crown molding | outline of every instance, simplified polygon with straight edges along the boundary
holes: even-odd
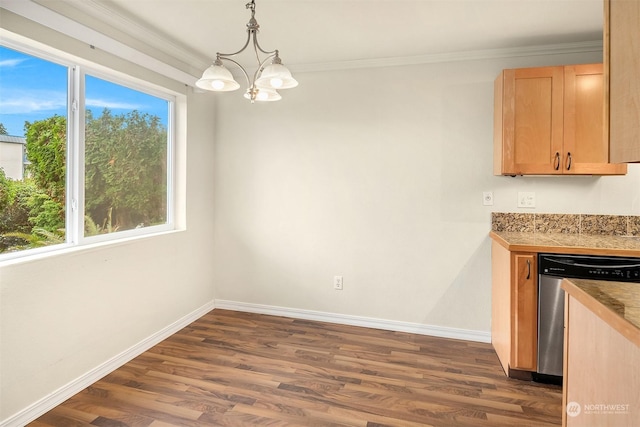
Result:
[[[0,8],[58,32],[70,38],[80,41],[156,73],[182,83],[193,86],[198,78],[194,76],[194,71],[180,68],[165,60],[158,59],[156,55],[149,54],[108,36],[92,28],[29,0],[0,0]]]
[[[31,0],[31,1],[69,18],[81,24],[87,25],[113,39],[131,46],[154,56],[159,56],[158,59],[171,62],[180,61],[176,65],[185,70],[194,67],[199,70],[209,65],[211,61],[206,57],[196,52],[188,46],[180,45],[173,40],[147,27],[142,23],[122,11],[116,9],[105,0],[64,0],[56,2],[52,2],[45,0]]]
[[[405,66],[427,64],[482,60],[506,58],[525,57],[548,55],[563,55],[579,53],[597,53],[603,51],[603,45],[601,40],[583,42],[529,46],[525,47],[502,48],[470,51],[450,52],[401,57],[380,58],[308,64],[286,64],[292,71],[301,72],[333,71],[342,70]]]
[[[569,54],[602,51],[603,47],[601,40],[581,42],[492,49],[469,51],[449,52],[400,57],[377,58],[319,63],[303,63],[297,64],[289,62],[287,66],[291,69],[298,72],[331,71],[354,69],[390,67],[451,62],[559,54]],[[116,11],[107,0],[63,0],[62,3],[67,3],[73,6],[72,10],[77,10],[102,22],[163,53],[169,57],[177,59],[196,68],[198,78],[200,72],[210,65],[212,59],[195,52],[187,46],[177,44],[172,40],[146,27],[142,24],[121,12]],[[45,0],[31,0],[45,6],[51,3]]]
[[[107,0],[65,0],[54,2],[43,0],[0,0],[0,6],[82,41],[98,37],[109,52],[125,58],[135,63],[192,86],[205,68],[210,65],[211,59],[197,53],[156,32],[110,6]],[[582,42],[479,50],[428,54],[412,56],[365,59],[316,63],[300,63],[290,62],[286,65],[294,72],[319,72],[388,67],[520,57],[548,55],[561,55],[602,51],[603,47],[601,40]]]

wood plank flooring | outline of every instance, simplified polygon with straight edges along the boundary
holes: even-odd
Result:
[[[365,427],[410,426],[559,426],[561,422],[561,387],[506,379],[491,345],[418,335],[216,309],[34,421],[30,426],[166,427],[171,426],[360,426]]]

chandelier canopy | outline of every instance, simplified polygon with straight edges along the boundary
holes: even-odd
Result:
[[[246,8],[251,10],[251,18],[246,25],[248,34],[246,42],[240,50],[234,53],[227,54],[218,52],[212,65],[205,70],[201,78],[196,82],[196,86],[202,89],[210,91],[232,91],[237,89],[241,86],[234,78],[232,74],[224,65],[224,61],[235,64],[245,76],[247,87],[244,97],[252,101],[276,101],[282,99],[277,90],[292,88],[298,85],[297,81],[293,78],[289,70],[282,64],[278,50],[266,51],[259,45],[257,38],[259,26],[255,18],[255,0],[246,4]],[[256,70],[251,77],[242,65],[232,58],[245,50],[251,42],[258,65]],[[260,54],[266,55],[265,59],[260,59]],[[269,65],[264,65],[271,61]]]

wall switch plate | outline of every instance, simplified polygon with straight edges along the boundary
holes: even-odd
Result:
[[[493,192],[489,191],[485,191],[487,192],[483,192],[483,205],[486,206],[491,206],[494,204],[493,201]]]
[[[518,192],[518,198],[517,207],[526,208],[535,208],[536,204],[535,196],[535,192]]]
[[[334,276],[334,289],[337,290],[342,290],[343,288],[343,277],[341,276]]]

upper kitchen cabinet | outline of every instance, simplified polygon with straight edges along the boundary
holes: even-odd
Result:
[[[609,146],[604,129],[605,124],[604,81],[602,64],[581,65],[544,67],[504,70],[495,80],[494,115],[494,174],[499,175],[622,175],[626,173],[626,165],[609,164]]]
[[[609,117],[611,162],[640,162],[640,0],[605,0],[604,43],[605,72],[608,71],[609,89]]]

